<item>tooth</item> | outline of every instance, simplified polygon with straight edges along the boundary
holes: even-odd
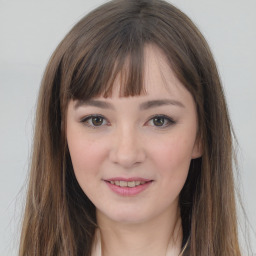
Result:
[[[110,181],[111,185],[112,184],[116,183],[114,181]]]
[[[132,182],[128,182],[128,187],[135,187],[135,181],[130,181]]]
[[[115,185],[119,186],[120,184],[120,182],[118,181],[114,181]]]
[[[145,181],[141,181],[140,184],[142,185],[146,183]]]
[[[125,181],[120,181],[120,186],[123,187],[127,187],[127,182]]]
[[[141,184],[141,182],[139,181],[135,181],[135,185],[137,186]]]

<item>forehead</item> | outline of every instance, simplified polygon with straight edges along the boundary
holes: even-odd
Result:
[[[169,96],[177,98],[191,95],[176,76],[175,73],[171,67],[171,61],[168,60],[164,51],[154,44],[145,44],[142,49],[137,55],[132,54],[124,56],[123,61],[113,57],[111,63],[106,62],[100,69],[94,65],[82,65],[80,68],[83,72],[76,73],[72,76],[76,78],[65,91],[68,92],[67,97],[67,103],[70,100],[86,101],[97,97],[110,98],[122,98],[138,96],[143,96],[158,97]]]
[[[152,45],[146,45],[144,49],[143,82],[142,86],[144,90],[141,94],[143,96],[162,97],[164,96],[169,97],[169,96],[178,98],[191,93],[188,92],[188,91],[178,79],[175,74],[170,65],[165,55],[161,49],[156,46]],[[123,78],[125,76],[127,64],[126,66],[125,64],[123,69],[117,76],[113,84],[112,92],[111,97],[117,98],[120,97],[120,91],[124,83]]]
[[[129,77],[129,60],[124,66],[122,70],[116,76],[111,88],[111,93],[106,96],[102,93],[87,99],[78,99],[75,103],[76,108],[82,105],[92,106],[107,109],[117,110],[123,113],[128,113],[135,109],[143,110],[152,109],[161,106],[180,106],[185,112],[194,113],[195,111],[195,102],[191,94],[179,80],[176,76],[163,52],[157,47],[149,45],[144,50],[143,68],[142,72],[143,78],[142,82],[139,86],[143,88],[143,92],[135,95],[122,95],[122,89],[134,84],[125,83],[128,75]]]

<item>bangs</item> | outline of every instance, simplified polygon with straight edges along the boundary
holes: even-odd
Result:
[[[79,60],[76,65],[73,72],[71,82],[68,89],[70,99],[77,100],[87,100],[91,98],[100,96],[107,97],[111,97],[114,83],[119,78],[119,97],[125,97],[139,95],[145,93],[143,78],[144,68],[144,49],[145,43],[136,24],[129,24],[124,30],[124,26],[112,27],[111,31],[105,31],[103,37],[102,35],[98,38],[98,42],[94,42],[89,51],[86,51],[87,47],[85,45],[81,52],[77,51]]]
[[[67,103],[70,99],[85,101],[97,96],[111,97],[115,81],[119,78],[119,97],[146,95],[144,80],[145,52],[146,45],[151,44],[156,46],[162,50],[171,68],[177,77],[181,82],[191,93],[195,98],[196,102],[197,92],[201,80],[198,74],[201,74],[201,70],[195,70],[201,66],[196,57],[196,46],[195,43],[199,40],[193,34],[198,32],[194,27],[186,28],[182,14],[176,9],[177,13],[162,7],[161,2],[149,2],[130,0],[132,1],[122,1],[122,5],[119,5],[119,1],[112,1],[100,7],[85,17],[74,27],[63,41],[60,48],[63,49],[63,56],[61,66],[61,90]],[[185,38],[184,32],[188,36]],[[169,17],[168,21],[165,17]]]

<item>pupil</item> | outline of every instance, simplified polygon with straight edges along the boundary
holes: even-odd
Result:
[[[93,125],[98,126],[102,125],[103,121],[103,118],[101,117],[93,117],[92,120]]]
[[[159,126],[163,126],[164,124],[164,118],[161,117],[157,117],[153,119],[154,125]]]

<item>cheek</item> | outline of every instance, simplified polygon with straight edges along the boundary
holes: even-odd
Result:
[[[191,160],[191,146],[188,147],[188,141],[185,139],[179,139],[171,140],[167,141],[153,153],[155,166],[160,182],[160,186],[162,189],[161,202],[163,203],[170,204],[178,198],[187,178],[188,173]]]
[[[164,194],[163,198],[170,198],[168,200],[174,200],[179,194],[184,185],[187,178],[188,173],[191,160],[191,154],[193,147],[193,143],[190,139],[185,137],[181,135],[176,135],[160,142],[153,152],[151,152],[151,156],[154,157],[153,160],[158,175],[161,181],[161,187],[164,188]]]
[[[193,149],[194,142],[189,139],[182,136],[175,136],[161,142],[157,144],[157,145],[151,153],[153,160],[157,166],[159,174],[168,177],[173,183],[177,178],[177,182],[180,178],[182,180],[186,179],[189,167],[191,160],[191,156]]]
[[[67,140],[70,154],[75,174],[81,186],[81,181],[85,182],[92,177],[96,175],[99,171],[99,167],[103,160],[106,154],[106,147],[104,141],[93,139],[93,136],[87,136],[82,132],[74,127],[70,126],[67,130]]]
[[[95,187],[99,186],[97,185],[96,181],[100,180],[100,171],[101,165],[103,161],[105,152],[102,143],[99,143],[84,136],[80,136],[79,133],[73,132],[67,135],[68,145],[70,154],[75,176],[80,186],[86,195],[93,201],[95,196]]]

